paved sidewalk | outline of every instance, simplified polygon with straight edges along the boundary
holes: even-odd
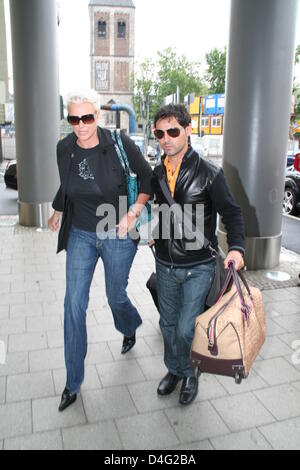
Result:
[[[0,449],[102,449],[107,450],[170,449],[300,449],[300,287],[292,287],[264,290],[264,296],[267,319],[267,340],[249,378],[239,387],[230,379],[205,375],[201,377],[199,394],[194,404],[185,408],[179,405],[177,392],[166,398],[158,397],[156,391],[158,383],[165,373],[162,342],[158,324],[158,315],[145,284],[153,269],[153,257],[148,247],[141,247],[135,261],[130,280],[129,291],[144,320],[143,326],[139,329],[136,347],[124,358],[120,353],[122,338],[115,330],[105,296],[103,269],[99,261],[92,288],[88,313],[88,331],[89,345],[85,383],[76,403],[61,415],[57,410],[65,381],[63,346],[63,303],[65,284],[65,254],[56,255],[56,235],[16,226],[0,228]],[[285,252],[285,263],[292,264],[294,271],[300,272],[300,256],[289,258]]]

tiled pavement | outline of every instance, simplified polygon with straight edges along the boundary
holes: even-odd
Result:
[[[93,283],[88,314],[88,330],[89,346],[85,382],[76,404],[60,415],[57,410],[65,381],[63,346],[63,303],[65,283],[65,254],[56,255],[56,236],[47,232],[39,233],[32,229],[23,229],[17,226],[0,229],[0,449],[102,449],[106,450],[169,449],[300,449],[300,287],[264,291],[267,320],[267,340],[248,380],[238,387],[232,379],[205,375],[201,377],[199,394],[194,404],[183,409],[178,403],[178,391],[166,398],[159,398],[156,393],[157,384],[165,373],[162,354],[162,342],[158,324],[158,315],[146,288],[145,283],[153,269],[153,259],[149,248],[141,247],[135,261],[130,280],[129,291],[132,299],[139,309],[144,321],[143,326],[139,329],[136,347],[124,358],[120,353],[122,337],[115,331],[105,297],[103,270],[100,260]]]

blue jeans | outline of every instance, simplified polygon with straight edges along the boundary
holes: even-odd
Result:
[[[189,363],[191,345],[193,340],[195,320],[198,315],[204,312],[206,298],[212,283],[215,271],[215,261],[190,268],[170,268],[158,262],[156,264],[157,286],[160,316],[160,326],[164,342],[164,358],[165,364],[169,372],[180,377],[187,377],[194,376],[194,372]]]
[[[86,313],[88,306],[90,288],[97,262],[100,256],[104,264],[106,293],[109,305],[112,312],[116,329],[125,336],[132,336],[143,321],[129,299],[126,291],[130,270],[138,248],[129,237],[124,239],[117,238],[100,240],[95,233],[82,231],[73,226],[70,232],[67,249],[66,272],[66,286],[64,326],[65,358],[67,373],[67,387],[71,393],[75,393],[79,391],[84,378],[84,362],[87,351]]]

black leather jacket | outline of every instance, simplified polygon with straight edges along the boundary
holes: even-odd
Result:
[[[219,213],[226,228],[229,251],[234,250],[240,251],[244,255],[245,249],[244,224],[240,207],[236,204],[226,182],[223,170],[200,157],[194,150],[190,148],[183,159],[176,184],[174,198],[175,202],[181,206],[183,211],[185,204],[192,205],[193,223],[196,224],[196,206],[202,203],[204,210],[204,233],[214,249],[218,250],[218,241],[216,235],[217,212]],[[163,239],[162,232],[162,218],[158,227],[160,233],[153,233],[156,240],[156,256],[159,262],[176,267],[181,267],[197,265],[212,260],[212,253],[208,248],[196,249],[187,248],[187,241],[184,236],[180,239],[172,233],[174,226],[174,218],[170,218],[171,232],[169,239]],[[161,157],[163,162],[154,169],[152,185],[158,205],[168,204],[159,185],[159,179],[163,177],[167,181],[164,161],[165,157]]]

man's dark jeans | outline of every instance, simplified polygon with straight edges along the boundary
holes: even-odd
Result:
[[[215,261],[190,268],[170,268],[158,262],[156,264],[158,298],[159,302],[160,322],[160,326],[164,341],[164,358],[166,367],[170,373],[183,377],[189,377],[195,374],[189,363],[190,351],[193,339],[195,322],[196,317],[204,311],[205,307],[205,301],[212,283],[215,271]]]

